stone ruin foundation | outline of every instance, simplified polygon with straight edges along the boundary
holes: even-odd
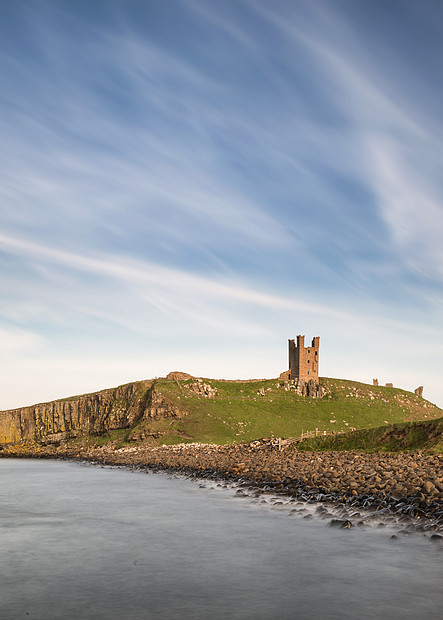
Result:
[[[291,391],[301,396],[305,396],[313,398],[321,398],[324,396],[325,392],[324,388],[317,382],[313,378],[308,381],[297,379],[289,379],[287,380],[283,380],[283,386],[277,383],[277,387],[281,387],[286,391]],[[286,375],[286,373],[282,373],[281,377]]]

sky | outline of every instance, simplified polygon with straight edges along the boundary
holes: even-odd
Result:
[[[410,391],[423,384],[425,397],[443,408],[443,75],[442,0],[105,0],[17,0],[0,3],[0,410],[115,386],[180,370],[210,378],[272,378],[288,368],[287,338],[320,336],[320,375],[372,383],[373,377]]]

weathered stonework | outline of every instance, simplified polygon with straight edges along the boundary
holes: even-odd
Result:
[[[296,345],[294,340],[289,339],[289,379],[309,382],[308,381],[313,380],[318,383],[319,377],[319,337],[314,337],[310,346],[304,347],[304,336],[298,335]]]
[[[194,382],[189,384],[185,384],[184,388],[196,394],[203,396],[207,398],[215,398],[217,392],[217,388],[213,388],[210,384],[206,383],[201,379],[198,379]]]
[[[423,386],[420,386],[414,390],[414,392],[417,396],[422,397],[423,397]]]
[[[299,380],[295,379],[296,380],[285,380],[283,384],[283,389],[286,391],[292,391],[296,393],[301,396],[307,396],[313,398],[320,398],[324,396],[325,392],[324,388],[316,381],[312,379],[308,381]],[[277,384],[277,387],[280,387],[280,384]]]
[[[282,372],[279,376],[279,379],[283,381],[289,381],[290,377],[290,370]]]

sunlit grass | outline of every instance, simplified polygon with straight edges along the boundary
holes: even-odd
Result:
[[[196,394],[188,387],[195,379],[179,382],[163,379],[157,381],[155,387],[165,398],[187,412],[182,418],[164,421],[163,427],[159,428],[159,422],[142,422],[151,442],[169,444],[186,441],[195,441],[221,444],[248,441],[265,437],[297,437],[303,432],[318,429],[319,433],[345,432],[351,429],[364,429],[386,426],[403,421],[435,418],[442,416],[442,410],[416,395],[397,388],[376,387],[352,381],[326,378],[320,380],[327,392],[322,399],[302,397],[291,391],[285,391],[283,383],[277,379],[258,381],[232,382],[204,379],[216,392],[215,398],[210,398]]]

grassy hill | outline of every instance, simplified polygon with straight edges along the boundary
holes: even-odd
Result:
[[[277,379],[255,381],[229,381],[204,379],[199,382],[194,378],[181,381],[170,379],[158,379],[155,383],[154,390],[167,400],[188,413],[178,419],[144,420],[129,431],[118,431],[120,439],[141,440],[159,444],[170,444],[186,441],[225,443],[249,441],[264,437],[294,437],[311,430],[344,432],[353,429],[365,429],[391,425],[399,422],[434,419],[443,416],[443,411],[436,406],[412,393],[397,388],[377,387],[357,382],[328,378],[320,379],[327,393],[322,399],[302,397],[285,388],[284,382]],[[210,396],[204,393],[203,385],[209,387]]]

